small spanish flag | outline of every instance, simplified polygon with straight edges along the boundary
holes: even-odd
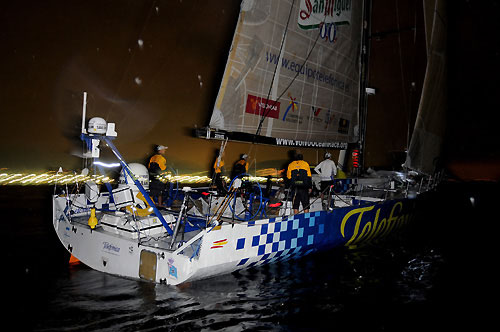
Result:
[[[213,245],[210,249],[218,248],[222,248],[226,243],[227,245],[227,239],[222,239],[224,240],[215,241],[214,240]]]

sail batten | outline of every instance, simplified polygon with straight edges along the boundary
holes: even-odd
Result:
[[[241,133],[240,137],[256,136],[250,140],[258,143],[257,137],[267,137],[266,142],[287,141],[306,142],[298,144],[343,146],[357,140],[353,129],[357,124],[359,85],[359,56],[361,40],[361,28],[362,0],[338,1],[329,0],[318,2],[321,6],[307,0],[283,1],[257,0],[243,0],[241,10],[222,82],[209,125],[211,129],[226,137],[228,133]]]

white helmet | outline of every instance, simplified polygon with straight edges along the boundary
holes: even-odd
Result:
[[[130,163],[129,166],[130,169],[137,179],[146,190],[150,189],[149,188],[149,174],[147,169],[144,165],[137,163]],[[129,185],[133,191],[139,191],[139,190],[128,173],[122,169],[120,173],[119,182],[119,187]]]
[[[156,147],[156,151],[160,152],[159,151],[168,149],[168,147],[163,145],[157,145]]]
[[[331,153],[327,152],[325,154],[325,158],[331,158]]]

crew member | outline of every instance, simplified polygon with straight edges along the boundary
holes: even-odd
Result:
[[[320,175],[321,197],[322,202],[324,197],[324,193],[327,189],[333,185],[333,179],[337,172],[337,168],[335,164],[331,159],[331,154],[328,152],[326,152],[324,157],[326,158],[319,164],[314,168],[315,172]]]
[[[240,175],[248,172],[248,161],[247,163],[248,155],[246,154],[242,154],[240,158],[234,165],[232,170],[231,179],[233,179],[238,176]]]
[[[224,152],[222,152],[222,154],[218,153],[213,167],[214,169],[214,176],[213,180],[219,193],[225,194],[227,191],[224,185],[223,178],[224,162],[223,158],[224,156]]]
[[[309,213],[309,194],[312,190],[312,181],[310,167],[308,163],[303,160],[303,154],[296,154],[296,160],[290,163],[287,170],[287,177],[289,180],[290,186],[294,193],[293,202],[293,206],[294,214],[300,213],[299,212],[300,203],[302,203],[302,207],[305,213]]]
[[[165,192],[166,188],[166,184],[157,178],[166,170],[166,158],[164,157],[166,150],[169,147],[162,145],[158,145],[154,148],[156,153],[150,158],[148,165],[149,174],[150,178],[150,194],[153,199],[159,206],[163,206],[163,196]]]

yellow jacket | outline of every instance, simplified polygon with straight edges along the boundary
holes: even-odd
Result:
[[[155,155],[151,157],[148,165],[148,169],[152,168],[151,167],[151,164],[154,163],[158,164],[159,168],[163,171],[166,170],[166,159],[160,154],[155,154]]]
[[[287,170],[287,178],[290,179],[291,179],[292,175],[292,171],[301,169],[306,170],[308,178],[312,176],[311,173],[309,164],[303,160],[298,160],[290,163]]]
[[[347,179],[347,176],[345,172],[344,172],[339,168],[337,171],[337,173],[335,177],[337,179]]]
[[[235,164],[243,165],[245,167],[245,171],[248,172],[248,170],[249,164],[245,161],[247,160],[242,159],[240,160]]]
[[[215,173],[221,173],[222,170],[221,170],[224,165],[224,161],[221,159],[219,163],[219,166],[217,166],[217,161],[218,157],[215,162],[213,168],[214,166]]]

